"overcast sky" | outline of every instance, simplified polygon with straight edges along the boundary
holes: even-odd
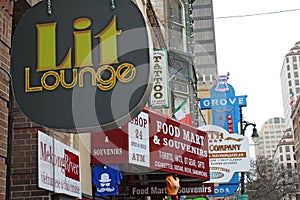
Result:
[[[230,72],[230,77],[228,81],[235,89],[235,95],[247,95],[247,107],[243,108],[244,119],[250,122],[256,123],[259,131],[264,122],[273,117],[284,117],[283,112],[280,77],[280,72],[285,56],[300,38],[300,0],[213,0],[215,23],[215,28],[217,55],[217,62],[220,76]],[[240,17],[227,17],[229,16],[242,16]],[[241,17],[244,15],[252,15],[248,16]]]

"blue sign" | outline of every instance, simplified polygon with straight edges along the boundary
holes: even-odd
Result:
[[[240,112],[239,108],[247,106],[246,99],[247,95],[239,96],[235,96],[235,91],[233,87],[229,83],[226,90],[218,90],[218,85],[214,85],[210,90],[211,98],[200,98],[200,110],[208,109],[212,109],[212,124],[222,127],[230,133],[238,133],[238,123],[240,119]]]
[[[232,106],[230,105],[234,106],[239,105],[237,106],[242,107],[246,106],[246,98],[247,96],[243,95],[245,96],[236,96],[224,98],[219,99],[219,98],[214,99],[210,98],[204,98],[200,99],[200,105],[201,109],[210,109],[217,106],[228,106],[226,105]]]
[[[212,98],[200,98],[200,109],[203,110],[208,109],[212,109],[212,124],[218,126],[222,127],[230,133],[239,133],[238,125],[240,120],[240,107],[244,107],[247,106],[246,99],[247,95],[239,96],[235,96],[235,92],[233,87],[227,83],[228,76],[217,76],[218,83],[211,88],[210,93]],[[231,182],[219,184],[219,186],[215,186],[214,189],[215,195],[209,195],[209,197],[218,197],[229,196],[235,193],[239,187],[239,174],[235,173],[230,181]]]

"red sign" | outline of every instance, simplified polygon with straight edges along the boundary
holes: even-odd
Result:
[[[127,163],[128,161],[128,138],[127,134],[124,130],[127,125],[126,126],[119,129],[111,130],[104,133],[92,133],[91,136],[91,163],[94,164],[107,164],[112,163],[116,164],[123,163]]]
[[[129,163],[164,171],[194,177],[205,180],[209,180],[208,143],[208,138],[206,133],[156,112],[144,108],[144,110],[133,120],[127,125],[117,129],[105,132],[97,133],[93,133],[91,138],[92,164],[98,164],[102,163],[106,164]]]
[[[65,176],[75,180],[78,181],[80,181],[80,173],[79,175],[78,170],[75,170],[78,165],[79,167],[79,156],[66,149],[64,149],[65,155]]]

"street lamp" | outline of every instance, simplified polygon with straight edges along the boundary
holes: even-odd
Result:
[[[240,106],[240,125],[241,135],[245,136],[245,132],[247,127],[251,125],[252,127],[253,125],[252,133],[251,137],[254,143],[257,143],[259,138],[259,136],[257,132],[256,125],[255,123],[251,123],[247,121],[243,121],[242,109]],[[241,184],[241,194],[245,194],[245,172],[241,172],[241,176],[240,180]]]
[[[251,125],[253,126],[252,133],[251,137],[254,143],[257,143],[259,138],[259,136],[257,132],[256,125],[255,123],[251,123],[246,121],[241,120],[241,135],[245,136],[245,131],[248,126]],[[241,186],[241,194],[245,194],[245,172],[241,172],[241,180],[240,178]]]
[[[247,127],[247,126],[251,125],[253,126],[252,133],[251,137],[254,143],[257,143],[259,139],[259,136],[257,132],[256,125],[255,123],[251,123],[246,121],[242,121],[242,123],[244,126],[244,128],[242,130],[241,135],[245,136],[245,131]]]
[[[256,125],[255,123],[251,123],[243,120],[243,116],[242,107],[240,107],[240,125],[241,135],[245,136],[245,132],[248,126],[253,126],[252,133],[251,137],[254,143],[258,143],[259,135],[257,133]],[[245,194],[245,172],[241,172],[241,181],[240,179],[241,185],[241,194]]]

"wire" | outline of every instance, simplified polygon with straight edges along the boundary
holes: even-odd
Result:
[[[241,15],[229,16],[217,17],[214,19],[219,19],[234,18],[250,17],[254,16],[265,15],[275,14],[288,12],[299,11],[300,9],[291,9],[287,10],[276,11],[268,12],[261,13],[249,14]]]

